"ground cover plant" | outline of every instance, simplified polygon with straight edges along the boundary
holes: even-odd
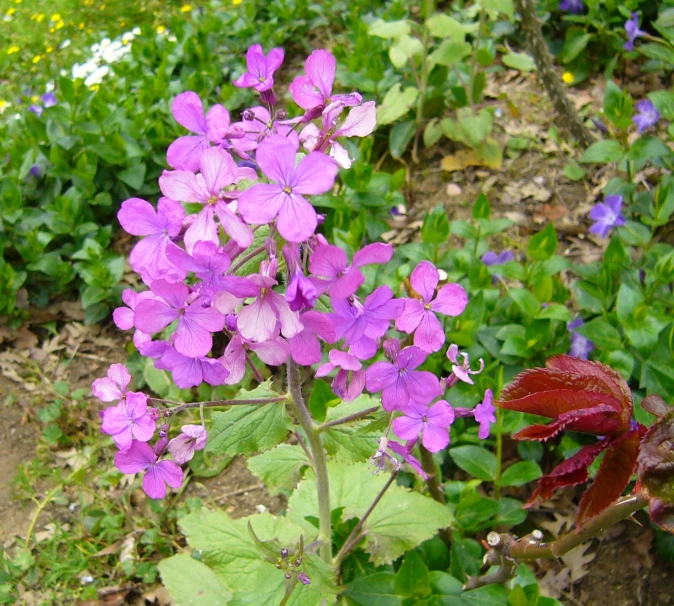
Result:
[[[313,23],[282,22],[283,8],[258,25],[256,8],[213,5],[217,13],[180,11],[165,32],[141,28],[127,54],[95,83],[65,77],[34,108],[5,126],[36,138],[15,138],[3,180],[14,214],[5,238],[5,269],[20,300],[0,335],[15,346],[0,351],[0,369],[31,398],[22,420],[39,428],[38,452],[15,476],[14,495],[35,504],[20,539],[7,539],[0,566],[0,602],[5,603],[331,604],[560,604],[574,599],[574,583],[594,571],[621,584],[628,572],[601,572],[602,552],[635,515],[645,529],[624,547],[652,559],[647,543],[653,539],[660,559],[643,591],[657,601],[659,573],[672,553],[671,453],[673,369],[671,127],[672,92],[606,80],[594,112],[575,117],[594,138],[577,153],[549,131],[560,153],[548,170],[561,172],[567,183],[593,184],[577,229],[591,250],[577,262],[567,225],[546,214],[531,231],[484,185],[449,217],[447,205],[421,200],[418,165],[432,161],[456,180],[441,186],[456,196],[458,174],[512,172],[534,140],[508,126],[520,102],[493,89],[512,78],[527,82],[540,57],[527,55],[511,3],[484,1],[460,7],[393,3],[344,11],[332,53],[317,43],[304,51],[284,41],[299,31],[324,33],[320,10],[295,4]],[[667,28],[655,37],[650,22],[666,23],[666,7],[658,15],[626,14],[621,26],[607,18],[620,58],[606,73],[634,64],[667,78]],[[49,336],[38,347],[31,306],[67,293],[63,285],[82,279],[84,310],[55,313],[44,325]],[[80,210],[84,237],[73,254],[73,226],[50,239],[55,201]],[[110,141],[123,145],[122,160],[98,155],[91,187],[77,172],[81,159]],[[57,188],[46,222],[25,200],[41,200],[46,188]],[[67,111],[89,124],[82,132],[54,130]],[[107,193],[104,213],[94,215],[89,196]],[[10,423],[25,395],[4,402]],[[235,50],[240,54],[221,71],[215,60]],[[236,28],[224,45],[218,28],[224,23]],[[609,584],[591,594],[603,599],[615,589]],[[600,535],[597,559],[586,543]],[[55,282],[40,264],[59,267]],[[98,326],[111,311],[113,326]]]

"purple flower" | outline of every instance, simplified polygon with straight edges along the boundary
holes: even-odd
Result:
[[[57,103],[56,95],[52,92],[47,92],[49,93],[45,93],[41,96],[41,100],[45,108],[54,107]]]
[[[645,32],[639,29],[639,20],[638,13],[634,12],[629,20],[627,20],[624,26],[628,39],[623,45],[624,50],[631,51],[634,49],[634,41],[639,37],[645,35]]]
[[[156,211],[150,203],[138,198],[132,198],[123,202],[117,216],[122,227],[127,233],[137,236],[145,236],[134,247],[130,255],[130,263],[132,268],[149,282],[160,279],[165,279],[172,282],[182,281],[186,277],[186,272],[176,267],[168,258],[167,251],[172,248],[178,248],[171,240],[179,235],[185,215],[184,209],[180,203],[166,198],[160,198]]]
[[[411,286],[420,298],[404,299],[405,303],[404,311],[396,320],[396,328],[409,334],[414,333],[414,344],[426,353],[432,353],[440,350],[445,340],[445,335],[443,327],[435,314],[439,313],[443,315],[454,316],[460,315],[466,307],[468,299],[464,288],[458,284],[447,284],[441,287],[436,296],[435,291],[439,281],[439,273],[433,264],[427,261],[422,261],[412,272],[410,280]]]
[[[115,465],[123,474],[134,474],[144,470],[143,489],[148,496],[154,499],[163,499],[166,495],[166,485],[176,488],[180,488],[183,480],[183,472],[175,462],[168,460],[158,461],[154,449],[145,443],[134,440],[129,449],[123,452],[118,452],[115,456]]]
[[[322,129],[320,130],[312,123],[307,125],[301,132],[299,138],[305,149],[309,151],[327,151],[340,168],[347,169],[351,167],[352,161],[344,147],[335,141],[339,137],[365,137],[372,133],[376,125],[376,110],[374,101],[367,102],[352,109],[343,124],[338,129],[337,118],[345,106],[340,100],[328,106],[323,113]]]
[[[29,171],[29,174],[39,179],[42,175],[42,169],[39,165],[35,164],[33,165],[32,165]]]
[[[320,378],[326,376],[336,368],[340,368],[332,383],[332,389],[334,393],[344,401],[351,401],[360,396],[365,386],[365,373],[362,369],[362,364],[356,357],[349,353],[334,349],[329,352],[329,362],[322,365],[318,368],[315,377]]]
[[[272,135],[259,144],[256,154],[256,160],[265,175],[275,183],[255,185],[241,193],[238,205],[239,211],[248,224],[268,224],[278,216],[277,224],[280,234],[290,242],[301,242],[308,239],[315,231],[317,224],[317,216],[315,210],[302,195],[309,194],[323,194],[333,187],[338,168],[330,158],[322,153],[312,152],[295,165],[298,143],[292,140],[279,135]]]
[[[491,424],[496,423],[495,408],[493,405],[493,394],[490,388],[485,391],[485,392],[483,401],[474,408],[474,418],[479,424],[479,428],[478,435],[480,439],[485,439],[489,436]]]
[[[202,102],[198,95],[190,90],[178,95],[172,103],[172,112],[174,117],[179,124],[196,135],[188,135],[180,137],[171,144],[167,151],[167,162],[172,168],[195,172],[199,169],[199,163],[203,152],[210,148],[210,142],[222,143],[225,138],[230,135],[232,130],[236,131],[236,136],[241,136],[237,129],[230,129],[230,119],[228,111],[221,105],[214,105],[205,116]]]
[[[333,343],[336,338],[335,329],[331,317],[327,314],[312,310],[301,313],[300,320],[303,326],[302,330],[288,341],[290,348],[290,354],[296,363],[305,366],[309,366],[320,362],[322,355],[319,338],[328,343]]]
[[[177,386],[183,389],[200,386],[202,381],[215,386],[224,384],[229,373],[220,360],[204,356],[196,357],[189,357],[180,353],[174,348],[169,346],[164,351],[161,356],[155,363],[155,368],[171,371],[173,380]]]
[[[660,113],[654,104],[650,99],[642,99],[636,103],[636,109],[638,113],[633,116],[632,121],[637,126],[638,133],[640,134],[649,127],[654,126],[659,120],[661,116]]]
[[[153,409],[147,410],[147,395],[140,392],[127,392],[125,398],[116,405],[105,409],[101,414],[103,419],[102,426],[102,431],[110,435],[121,450],[126,450],[131,446],[133,438],[141,442],[146,442],[153,437],[156,427],[156,423],[152,414]]]
[[[304,274],[301,264],[299,248],[297,244],[288,244],[283,249],[283,253],[288,271],[289,277],[285,295],[287,301],[291,310],[298,311],[307,308],[313,308],[318,295],[318,291],[314,285]]]
[[[205,306],[199,298],[188,303],[189,290],[183,283],[171,284],[163,280],[157,280],[151,283],[152,292],[160,299],[144,300],[136,305],[134,323],[138,329],[149,334],[159,332],[174,321],[178,320],[174,345],[178,352],[186,356],[196,358],[207,355],[213,346],[212,333],[222,330],[224,326],[224,316],[212,307]]]
[[[265,56],[261,45],[257,44],[249,47],[246,55],[247,71],[232,83],[239,88],[253,88],[259,92],[269,91],[273,86],[274,82],[273,75],[283,62],[284,56],[284,52],[282,48],[274,48]]]
[[[404,415],[393,420],[393,429],[397,436],[404,440],[414,440],[421,436],[421,440],[424,447],[431,452],[438,452],[446,448],[449,443],[449,428],[455,419],[452,407],[445,400],[440,400],[429,408],[425,404],[412,403],[404,409]]]
[[[389,262],[393,255],[393,247],[387,244],[375,243],[366,246],[354,254],[352,265],[348,265],[348,258],[346,252],[337,246],[326,244],[321,244],[316,247],[309,260],[309,271],[314,275],[313,282],[318,287],[321,294],[327,291],[333,299],[345,299],[354,294],[363,283],[365,278],[359,267],[372,264],[381,264]]]
[[[300,572],[297,577],[298,581],[299,581],[304,585],[309,585],[311,582],[309,577],[308,577],[306,573],[302,572]]]
[[[305,67],[306,75],[297,77],[291,84],[289,89],[296,104],[306,110],[328,105],[332,101],[340,101],[347,106],[359,105],[362,100],[361,94],[355,93],[331,96],[336,70],[336,59],[330,52],[321,49],[313,51],[307,59]]]
[[[440,381],[432,372],[415,370],[426,360],[426,354],[416,346],[403,348],[391,362],[375,362],[366,372],[366,389],[372,393],[382,392],[382,405],[386,411],[403,410],[411,402],[426,405],[441,393]]]
[[[207,442],[208,434],[206,429],[200,425],[189,424],[181,426],[181,434],[168,442],[168,449],[175,462],[181,465],[191,460],[194,456],[195,451],[203,449]]]
[[[514,260],[515,257],[513,251],[505,250],[498,254],[492,251],[487,251],[483,256],[481,260],[485,265],[490,266],[497,265],[501,265]]]
[[[241,382],[245,374],[246,368],[246,350],[248,349],[254,352],[265,364],[273,366],[280,366],[286,361],[290,353],[288,343],[278,336],[261,343],[254,343],[245,340],[235,334],[230,340],[220,360],[229,373],[224,384],[235,385]]]
[[[106,378],[100,378],[95,380],[92,385],[92,389],[93,395],[103,402],[110,402],[124,399],[127,391],[126,388],[131,380],[131,376],[126,367],[121,364],[112,364],[108,369]]]
[[[197,241],[194,246],[190,255],[182,249],[176,246],[168,250],[168,257],[177,267],[187,272],[193,272],[201,282],[200,293],[211,298],[217,293],[223,291],[231,294],[235,297],[242,299],[256,295],[258,290],[255,284],[245,277],[230,275],[224,275],[226,270],[230,267],[231,259],[217,244],[209,241]]]
[[[424,471],[420,463],[411,453],[412,448],[416,445],[417,440],[410,441],[404,446],[398,442],[393,440],[387,440],[383,437],[380,442],[380,446],[377,452],[372,458],[373,462],[377,463],[379,458],[383,461],[388,459],[393,461],[397,469],[400,469],[400,463],[387,453],[386,448],[397,454],[417,473],[425,480],[429,478]],[[381,469],[384,466],[379,465]]]
[[[561,0],[559,7],[560,10],[574,14],[580,13],[584,8],[584,4],[583,0]]]
[[[604,202],[596,204],[589,213],[589,218],[596,222],[589,229],[590,232],[598,235],[604,239],[614,227],[624,226],[626,222],[625,218],[621,213],[623,199],[621,195],[611,195],[605,197]]]
[[[468,354],[463,352],[460,354],[463,358],[463,362],[459,363],[458,359],[459,353],[459,347],[455,344],[451,344],[448,349],[446,355],[450,362],[452,362],[452,371],[456,379],[472,385],[474,383],[470,376],[472,374],[479,374],[484,368],[484,361],[480,358],[480,369],[473,371],[470,367],[470,362]]]
[[[159,298],[150,291],[145,291],[138,293],[130,289],[125,289],[122,293],[122,299],[127,307],[121,306],[117,308],[113,311],[113,320],[116,326],[122,330],[127,330],[134,328],[135,312],[135,306],[142,300]],[[139,330],[135,330],[133,338],[134,345],[139,349],[145,344],[152,340],[150,335]]]
[[[576,329],[584,324],[584,321],[580,317],[570,322],[569,322],[567,326],[570,333],[571,343],[569,351],[569,355],[576,357],[580,359],[587,360],[590,352],[593,350],[595,346],[593,342],[586,337],[576,331]]]
[[[243,178],[256,179],[256,173],[249,168],[242,169],[238,168],[231,155],[221,148],[210,148],[202,152],[198,165],[201,173],[196,175],[189,171],[165,171],[159,179],[159,184],[163,194],[172,200],[204,204],[203,208],[185,233],[184,240],[187,251],[191,253],[196,241],[209,241],[219,245],[219,233],[213,216],[217,215],[223,229],[240,247],[247,248],[252,244],[253,234],[249,227],[229,208],[228,203],[223,194],[223,189],[234,184]]]
[[[351,353],[360,359],[368,359],[375,355],[377,348],[377,339],[383,337],[390,328],[390,322],[402,313],[405,301],[393,299],[393,291],[387,286],[380,286],[368,296],[362,305],[356,296],[346,299],[332,299],[332,305],[334,312],[331,316],[333,321],[337,340],[344,338],[346,345],[350,346]]]
[[[43,112],[43,107],[39,105],[33,104],[32,104],[28,107],[28,111],[33,113],[37,115],[37,116],[41,116]]]

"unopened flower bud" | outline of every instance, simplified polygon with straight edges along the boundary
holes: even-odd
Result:
[[[277,103],[277,100],[274,93],[272,89],[260,92],[260,95],[262,102],[267,104],[273,106]]]
[[[595,127],[601,132],[605,134],[607,134],[609,131],[605,124],[598,118],[594,117],[591,118],[591,119]]]
[[[276,120],[285,120],[288,116],[287,111],[286,111],[282,109],[278,109],[280,110],[276,110],[274,118]]]
[[[301,583],[305,585],[309,585],[311,582],[309,578],[304,572],[300,572],[298,575],[298,579]]]
[[[281,556],[284,560],[285,559],[288,557],[289,553],[288,549],[286,548],[282,548],[281,552]]]
[[[302,562],[302,557],[300,556],[293,562],[293,566],[297,567],[301,566]]]
[[[256,119],[255,113],[250,109],[247,109],[243,111],[242,116],[243,120],[248,121],[252,121]]]
[[[159,437],[163,438],[167,437],[169,429],[169,428],[168,424],[164,423],[160,428]]]
[[[225,326],[228,331],[236,331],[237,327],[237,315],[232,313],[225,316]]]
[[[292,578],[292,573],[290,572],[286,572],[284,576],[285,576],[285,578],[289,580],[290,579]]]
[[[161,437],[157,442],[154,448],[154,453],[158,458],[165,452],[169,442],[168,437]]]

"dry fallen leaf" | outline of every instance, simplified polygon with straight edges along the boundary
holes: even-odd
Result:
[[[577,547],[561,557],[562,562],[570,569],[570,579],[571,583],[575,583],[588,573],[587,565],[595,558],[596,553],[587,553],[592,544],[588,542]]]
[[[441,168],[446,171],[451,172],[462,170],[469,166],[479,166],[484,165],[475,152],[470,149],[458,150],[454,155],[442,157]]]

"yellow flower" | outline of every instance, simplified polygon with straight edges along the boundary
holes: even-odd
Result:
[[[8,47],[7,54],[9,55],[17,53],[21,49],[17,46],[15,45]]]
[[[21,4],[22,0],[14,0],[14,3],[17,4]]]
[[[562,78],[562,79],[565,83],[570,84],[575,80],[575,76],[570,72],[567,71],[563,73]]]
[[[10,105],[9,104],[6,100],[0,100],[0,111]]]
[[[34,95],[31,97],[31,101],[34,103],[35,103],[39,100],[39,96],[38,95]]]
[[[100,85],[98,84],[94,84],[90,86],[89,85],[89,90],[96,91],[100,89]]]
[[[56,13],[51,16],[50,20],[54,22],[60,21],[62,18],[60,14]]]
[[[80,30],[84,29],[85,25],[84,21],[83,23],[82,21],[78,26],[78,27]]]
[[[35,55],[37,56],[33,57],[32,62],[34,64],[36,64],[42,60],[42,55]]]
[[[158,34],[162,34],[166,32],[166,27],[162,25],[161,25],[156,28],[156,33]]]
[[[36,15],[35,16],[35,20],[38,22],[36,23],[40,23],[45,19],[45,15],[46,14],[40,13]]]
[[[53,47],[51,46],[50,46],[45,49],[46,54],[47,53],[51,53],[53,51]]]
[[[184,5],[180,8],[180,10],[183,14],[184,13],[190,12],[192,10],[192,6],[188,4]]]
[[[235,6],[236,6],[242,3],[242,0],[232,0],[232,4]]]
[[[6,13],[6,16],[10,17],[14,14],[16,13],[16,9],[12,7],[13,8],[8,9]]]
[[[59,20],[55,25],[56,30],[58,30],[64,27],[65,24],[63,20]]]

